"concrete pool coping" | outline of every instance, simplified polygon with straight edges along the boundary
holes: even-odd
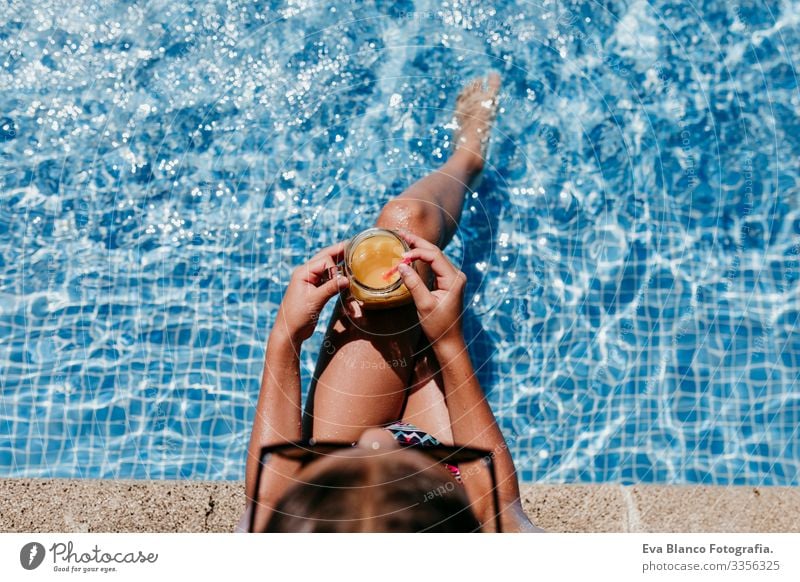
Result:
[[[522,498],[526,510],[536,524],[552,532],[800,532],[800,487],[663,486],[659,485],[534,485],[522,485]],[[0,484],[0,532],[230,532],[237,521],[244,504],[243,483],[219,481],[132,481],[45,479],[1,479]]]

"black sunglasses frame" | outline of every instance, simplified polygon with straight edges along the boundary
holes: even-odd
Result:
[[[356,443],[327,441],[319,442],[312,439],[294,441],[262,447],[260,451],[259,466],[256,477],[255,486],[256,497],[260,489],[263,471],[269,456],[276,454],[290,460],[298,461],[303,465],[324,456],[343,450],[354,447]],[[500,514],[499,497],[493,451],[476,448],[444,445],[401,447],[416,450],[431,457],[438,462],[456,465],[470,462],[481,461],[487,464],[491,477],[492,497],[494,508],[496,532],[502,533]],[[249,518],[248,532],[254,532],[255,527],[256,513],[258,502],[255,498]]]

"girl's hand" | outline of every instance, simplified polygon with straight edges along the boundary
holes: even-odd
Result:
[[[463,294],[466,282],[466,276],[452,265],[437,246],[418,236],[405,232],[399,233],[413,248],[402,256],[411,260],[420,260],[429,264],[435,276],[435,289],[431,291],[413,268],[402,263],[398,265],[398,270],[415,303],[421,326],[428,340],[432,343],[453,338],[463,338],[460,319],[463,312]]]
[[[301,343],[312,335],[321,312],[328,300],[349,284],[348,278],[338,274],[327,280],[328,269],[334,266],[343,258],[345,243],[341,242],[321,250],[307,262],[295,269],[281,303],[273,330],[284,334],[298,350]]]

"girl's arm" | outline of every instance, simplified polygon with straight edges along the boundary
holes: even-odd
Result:
[[[271,459],[263,471],[259,491],[255,490],[260,461],[260,450],[265,446],[293,441],[301,439],[301,394],[299,356],[302,343],[312,335],[320,313],[327,302],[349,283],[345,277],[337,277],[324,281],[324,273],[341,259],[344,249],[344,242],[322,250],[309,261],[294,271],[282,301],[267,345],[263,375],[246,461],[245,492],[250,512],[253,501],[258,500],[257,529],[266,524],[271,507],[276,503],[290,484],[294,468],[293,463],[279,458]]]
[[[403,233],[404,238],[414,248],[404,256],[412,260],[421,260],[429,264],[436,278],[435,290],[430,291],[415,271],[403,265],[398,267],[405,284],[413,296],[423,330],[429,340],[440,367],[444,386],[445,400],[449,415],[454,442],[459,445],[484,449],[491,452],[496,471],[501,517],[504,531],[535,531],[522,510],[516,473],[507,445],[475,374],[464,339],[460,321],[463,310],[463,293],[467,277],[449,262],[438,247],[414,235]],[[462,467],[462,478],[477,515],[487,529],[493,527],[495,517],[491,481],[486,470],[475,466]]]
[[[475,374],[463,336],[445,341],[437,341],[432,347],[441,369],[446,404],[451,421],[451,428],[454,442],[460,445],[487,450],[491,452],[496,474],[501,516],[504,531],[526,529],[529,525],[521,510],[520,494],[515,468],[507,445]],[[485,526],[490,527],[494,525],[494,505],[492,495],[492,484],[486,469],[473,465],[462,469],[462,479],[475,508]],[[514,523],[521,514],[524,520],[522,524]]]
[[[301,393],[299,359],[299,346],[295,347],[280,330],[273,330],[268,341],[260,391],[248,449],[245,483],[247,499],[253,499],[255,484],[260,458],[260,451],[263,446],[300,439],[301,401]]]

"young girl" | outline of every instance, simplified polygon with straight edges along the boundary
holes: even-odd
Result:
[[[358,474],[371,476],[368,486],[355,482],[364,499],[374,500],[372,492],[407,479],[411,488],[414,475],[424,475],[430,489],[449,496],[454,508],[464,499],[483,531],[494,531],[497,515],[503,531],[536,531],[522,510],[515,470],[507,446],[474,373],[461,328],[462,300],[466,277],[441,253],[457,229],[467,188],[483,169],[485,150],[496,110],[499,76],[492,74],[469,84],[458,97],[455,114],[458,125],[452,155],[441,168],[420,180],[385,205],[374,225],[400,233],[411,250],[404,256],[416,266],[399,265],[399,273],[414,302],[385,310],[368,310],[355,301],[337,302],[312,382],[305,412],[301,420],[299,356],[302,342],[312,335],[318,315],[327,301],[350,285],[346,277],[325,278],[330,268],[343,260],[344,242],[325,248],[293,273],[268,341],[262,384],[247,458],[246,491],[250,509],[257,507],[254,530],[263,532],[276,508],[286,508],[289,499],[310,494],[307,486],[320,477],[320,462],[339,479],[356,465],[370,466]],[[442,443],[491,451],[496,471],[496,486],[487,478],[486,471],[451,467],[451,475],[444,475],[439,462],[415,460],[413,450],[391,446],[396,442],[420,446]],[[305,467],[279,455],[272,455],[255,490],[262,446],[297,441],[303,438],[321,442],[354,443],[353,449],[329,455]],[[349,525],[347,531],[366,531],[389,527],[374,518],[386,511],[350,497],[348,513],[334,518]],[[401,477],[373,478],[386,472],[387,458],[397,466],[407,466]],[[305,524],[333,519],[294,515]],[[296,527],[311,532],[318,526]],[[244,529],[249,514],[240,523]]]

